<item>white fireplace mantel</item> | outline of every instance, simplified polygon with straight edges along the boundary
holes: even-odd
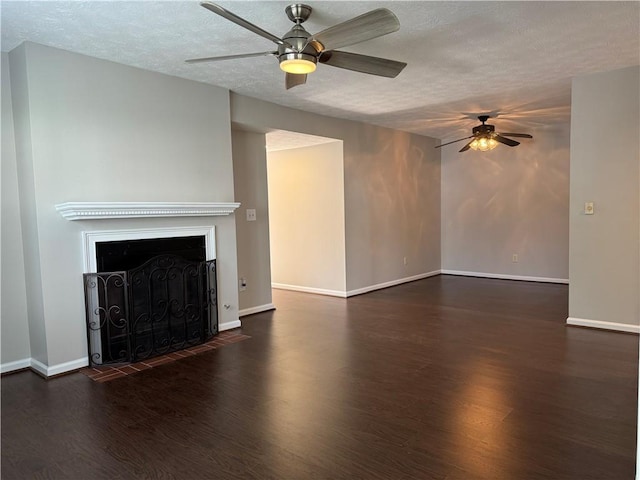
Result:
[[[239,207],[240,203],[179,202],[66,202],[55,206],[62,217],[70,221],[79,220],[113,219],[118,218],[178,217],[184,216],[197,217],[230,215]]]

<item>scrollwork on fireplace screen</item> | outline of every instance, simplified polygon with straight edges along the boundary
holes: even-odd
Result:
[[[84,275],[84,280],[89,361],[91,366],[135,362],[201,344],[218,332],[216,269],[216,260],[201,262],[189,261],[175,255],[158,255],[137,268],[126,271],[90,273]]]

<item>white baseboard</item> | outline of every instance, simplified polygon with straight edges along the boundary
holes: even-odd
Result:
[[[254,314],[272,310],[275,310],[275,307],[273,303],[268,303],[270,304],[266,304],[248,308],[240,310],[239,313],[239,317],[241,317]]]
[[[37,360],[32,358],[30,367],[45,377],[49,377],[77,370],[88,366],[88,357],[84,357],[79,359],[50,366],[48,366]]]
[[[1,373],[6,373],[27,368],[30,368],[44,377],[49,377],[76,370],[86,367],[88,364],[88,357],[83,357],[83,358],[51,366],[48,366],[41,362],[32,358],[23,359],[18,361],[10,362],[1,365]]]
[[[26,358],[19,360],[5,363],[0,365],[0,373],[4,374],[10,372],[27,368],[31,367],[31,358]]]
[[[569,279],[543,277],[499,274],[479,272],[461,271],[444,269],[440,271],[443,274],[465,276],[488,278],[512,280],[550,283],[569,284]]]
[[[627,324],[611,322],[596,320],[568,317],[566,323],[569,325],[609,330],[625,332],[636,333],[640,334],[640,326],[638,325]]]
[[[77,370],[88,366],[88,356],[78,359],[56,365],[48,366],[41,362],[33,358],[28,358],[16,361],[4,363],[0,365],[0,371],[2,374],[27,368],[29,368],[46,378]],[[219,331],[223,331],[241,327],[240,319],[239,320],[219,324]],[[272,308],[274,308],[271,303]]]
[[[232,329],[241,327],[241,321],[239,320],[228,322],[219,324],[218,329],[219,332]]]
[[[42,376],[46,378],[80,369],[88,366],[88,357],[84,357],[79,359],[51,366],[48,366],[38,360],[31,358],[10,362],[0,365],[1,373],[6,373],[26,368],[30,368]],[[233,321],[219,324],[219,331],[223,331],[241,327],[240,320]]]
[[[47,376],[52,376],[80,369],[88,366],[89,362],[88,357],[84,357],[79,359],[47,367]]]
[[[30,368],[40,374],[44,377],[48,377],[47,372],[48,367],[44,364],[41,362],[37,360],[32,358]]]
[[[88,357],[83,358],[55,365],[49,366],[35,359],[31,358],[21,360],[7,363],[1,365],[1,372],[4,373],[26,368],[30,368],[46,378],[80,369],[88,366]],[[220,323],[218,327],[220,332],[241,327],[241,320],[237,320],[229,322]]]
[[[272,288],[277,289],[295,291],[299,292],[308,293],[346,298],[347,292],[345,291],[333,290],[316,288],[312,287],[306,287],[302,286],[292,285],[277,283],[272,283]]]
[[[370,292],[426,278],[438,275],[441,271],[437,270],[434,271],[394,280],[361,288],[348,291],[343,291],[323,289],[276,283],[272,283],[272,288],[324,295],[345,298]]]
[[[421,274],[394,280],[357,289],[351,290],[347,292],[347,297],[349,297],[366,293],[373,291],[395,286],[438,275],[440,274],[440,270],[435,270],[437,271],[428,272]]]

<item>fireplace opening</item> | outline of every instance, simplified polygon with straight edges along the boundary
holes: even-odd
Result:
[[[87,327],[90,365],[99,365],[135,362],[204,343],[218,332],[218,325],[215,260],[206,260],[206,241],[204,236],[193,236],[100,242],[96,243],[96,264],[99,272],[85,274],[85,300],[87,311]]]
[[[136,268],[157,255],[168,254],[176,255],[190,261],[201,262],[206,260],[206,245],[204,236],[157,238],[102,242],[96,243],[96,253],[97,271],[102,272],[125,270]]]

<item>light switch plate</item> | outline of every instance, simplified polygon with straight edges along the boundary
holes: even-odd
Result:
[[[246,220],[249,221],[256,221],[256,210],[254,209],[247,209],[246,212]]]

